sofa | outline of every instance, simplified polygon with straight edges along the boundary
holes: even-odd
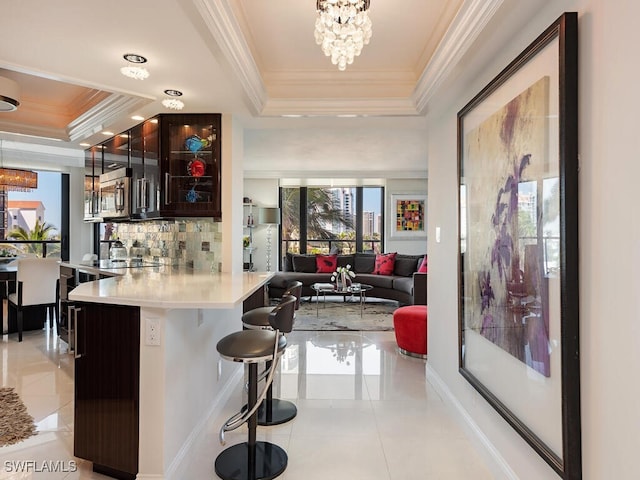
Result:
[[[359,283],[371,285],[373,289],[367,292],[367,297],[373,297],[398,301],[401,305],[427,305],[427,273],[417,273],[426,255],[416,255],[396,254],[393,264],[393,271],[385,275],[373,273],[376,266],[376,255],[369,253],[356,253],[349,255],[337,255],[337,267],[344,267],[349,265],[356,276],[353,281]],[[275,273],[268,286],[269,297],[273,299],[280,298],[290,282],[296,280],[303,282],[302,297],[311,297],[315,295],[315,291],[310,286],[315,283],[331,283],[332,272],[318,272],[318,260],[316,255],[306,255],[287,253],[284,263],[283,270]]]

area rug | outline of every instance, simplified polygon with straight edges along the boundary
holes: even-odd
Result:
[[[14,444],[24,440],[36,434],[36,428],[33,417],[27,413],[27,409],[13,388],[3,386],[0,390],[0,447]]]
[[[360,315],[360,304],[356,302],[344,302],[341,298],[331,299],[327,296],[326,303],[321,299],[318,308],[317,315],[315,298],[310,303],[307,299],[301,303],[300,308],[296,314],[296,319],[294,325],[294,330],[303,331],[332,330],[355,331],[393,331],[393,311],[398,308],[397,302],[373,301],[367,301],[364,305],[362,317]]]

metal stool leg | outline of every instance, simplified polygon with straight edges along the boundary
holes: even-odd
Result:
[[[270,480],[282,474],[286,468],[288,459],[286,452],[280,447],[271,443],[256,440],[257,420],[257,411],[248,419],[248,441],[243,443],[231,446],[219,454],[215,461],[215,473],[224,480]],[[258,369],[257,363],[249,363],[249,391],[248,405],[251,409],[257,403]]]
[[[285,423],[293,419],[297,414],[297,408],[295,404],[287,400],[275,399],[273,397],[273,383],[268,387],[267,396],[258,410],[258,425],[263,426],[271,426]],[[271,362],[266,362],[267,371],[271,366]]]

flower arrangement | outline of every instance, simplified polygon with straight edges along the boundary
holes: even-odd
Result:
[[[346,266],[342,267],[337,267],[335,273],[334,271],[331,277],[331,281],[336,283],[338,287],[346,288],[349,283],[351,283],[351,279],[356,277],[356,273],[351,270],[351,265],[347,264]]]

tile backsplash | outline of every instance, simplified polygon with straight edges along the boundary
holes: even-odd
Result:
[[[219,271],[221,267],[220,263],[222,259],[221,248],[222,235],[220,222],[215,222],[210,219],[181,219],[169,221],[164,220],[130,223],[114,223],[110,240],[119,239],[127,249],[130,257],[142,257],[146,261],[157,261],[163,264],[184,266],[198,270]],[[108,258],[108,243],[101,243],[100,258]]]

